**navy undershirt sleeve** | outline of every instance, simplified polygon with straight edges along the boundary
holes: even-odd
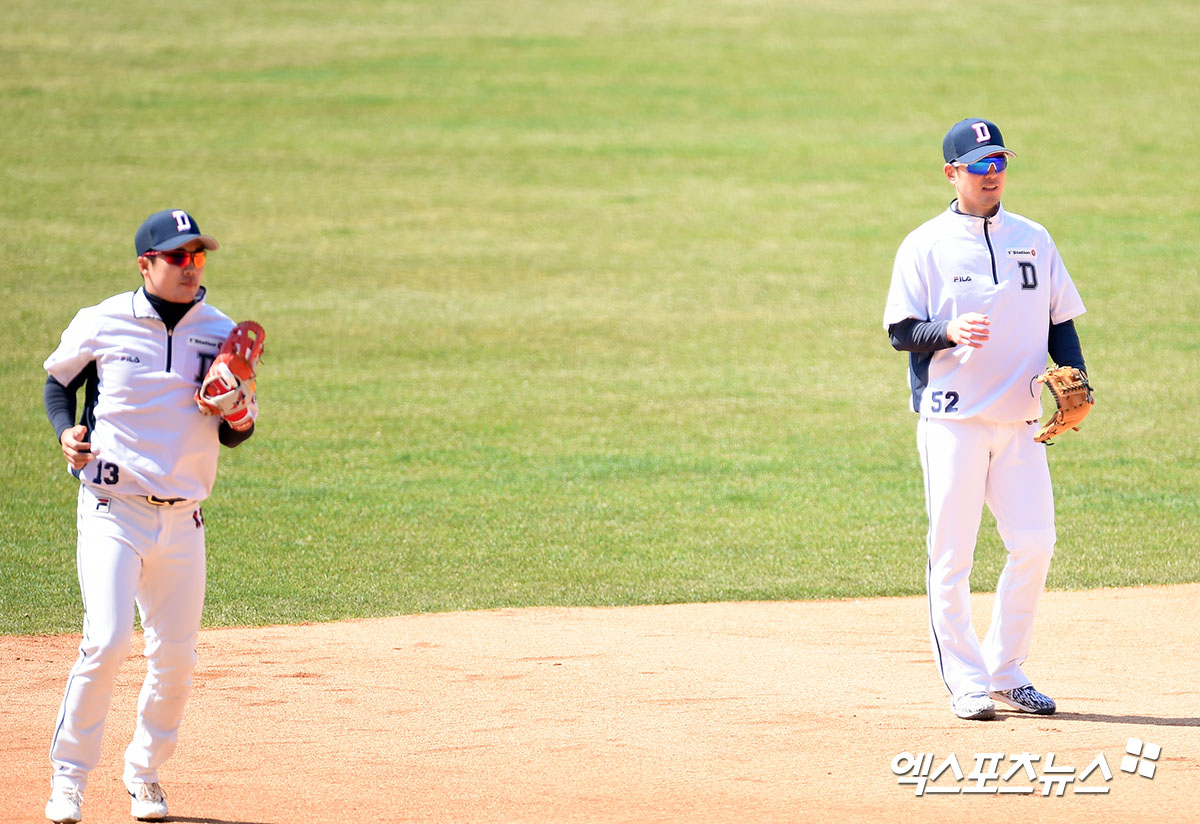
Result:
[[[953,347],[956,345],[947,338],[946,333],[949,321],[921,321],[911,317],[888,326],[888,331],[891,344],[897,351],[920,352],[932,352]]]
[[[218,432],[219,442],[230,449],[238,446],[250,438],[254,431],[254,425],[243,431],[233,429],[226,421],[221,421]]]
[[[83,384],[86,375],[82,372],[68,386],[64,386],[51,376],[47,377],[43,394],[44,406],[51,424],[55,431],[56,437],[60,440],[63,432],[74,425],[74,419],[77,407],[77,391]]]
[[[1051,324],[1048,333],[1048,349],[1051,359],[1058,365],[1075,367],[1086,373],[1086,368],[1082,354],[1080,341],[1072,319],[1059,324]]]

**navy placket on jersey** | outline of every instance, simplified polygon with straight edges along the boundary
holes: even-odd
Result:
[[[998,277],[996,260],[994,250],[991,241],[990,234],[988,230],[991,222],[990,218],[984,216],[983,221],[983,233],[988,250],[991,263],[991,268],[994,285],[998,285]]]

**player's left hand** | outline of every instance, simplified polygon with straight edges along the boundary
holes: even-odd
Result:
[[[232,372],[227,361],[218,360],[212,364],[201,385],[196,391],[195,400],[200,411],[206,415],[223,417],[236,410],[243,401],[243,380]],[[252,385],[254,381],[252,375],[245,383]]]
[[[245,431],[255,424],[258,414],[258,407],[253,383],[244,390],[239,390],[235,403],[226,411],[222,415],[223,420],[229,424],[232,429],[239,431]]]
[[[195,401],[202,414],[221,417],[236,430],[243,431],[250,428],[257,416],[256,389],[256,367],[261,357],[265,340],[265,333],[261,325],[253,321],[242,321],[230,333],[195,394]]]
[[[1095,403],[1093,391],[1086,374],[1079,368],[1068,366],[1057,366],[1034,378],[1032,382],[1045,384],[1054,399],[1056,406],[1054,413],[1041,427],[1034,437],[1040,443],[1049,443],[1050,439],[1070,429],[1079,431],[1081,421],[1089,414]]]

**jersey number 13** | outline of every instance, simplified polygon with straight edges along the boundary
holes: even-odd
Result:
[[[99,460],[96,460],[96,473],[91,482],[95,484],[106,484],[110,485],[118,483],[119,477],[119,466]]]

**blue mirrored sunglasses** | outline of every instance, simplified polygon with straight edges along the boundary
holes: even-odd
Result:
[[[1001,154],[984,158],[978,161],[967,164],[956,164],[965,169],[970,173],[977,175],[985,175],[990,173],[990,169],[993,165],[997,173],[1005,171],[1008,164],[1008,159],[1006,155]]]

